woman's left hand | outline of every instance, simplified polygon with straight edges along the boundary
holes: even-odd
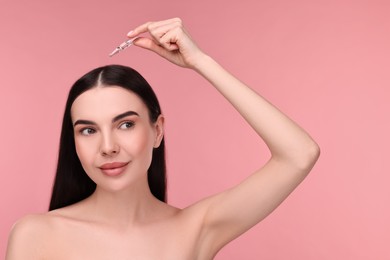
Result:
[[[151,50],[175,64],[187,68],[195,68],[198,60],[202,58],[205,55],[197,46],[185,29],[180,18],[175,18],[167,20],[154,22],[148,22],[136,28],[127,35],[130,38],[136,37],[143,33],[149,33],[152,38],[140,37],[133,42],[134,45]]]

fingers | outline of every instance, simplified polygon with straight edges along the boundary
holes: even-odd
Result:
[[[198,53],[202,53],[185,29],[180,18],[176,18],[155,22],[147,22],[137,27],[127,35],[131,38],[138,37],[134,42],[134,45],[150,50],[156,53],[175,64],[184,67],[193,67],[199,57],[203,57]],[[150,37],[139,37],[143,33],[148,33]]]
[[[179,23],[181,24],[182,22],[180,18],[174,18],[170,19],[156,22],[147,22],[137,27],[128,33],[128,37],[134,37],[139,35],[139,34],[152,31],[157,28],[161,26],[167,25],[173,23]]]
[[[165,48],[157,44],[152,40],[148,38],[138,38],[135,42],[134,40],[134,45],[138,46],[142,48],[147,49],[172,62],[178,65],[183,66],[185,65],[178,62],[180,60],[173,58],[176,56],[172,51]]]
[[[178,39],[178,35],[182,34],[183,28],[181,19],[177,18],[156,22],[148,22],[141,25],[137,27],[132,31],[128,33],[128,37],[135,37],[142,33],[148,32],[152,38],[157,44],[162,46],[168,50],[176,50],[179,48],[177,44]]]
[[[154,52],[163,57],[166,57],[170,51],[157,44],[152,40],[148,38],[138,38],[132,43],[136,46],[153,51]]]

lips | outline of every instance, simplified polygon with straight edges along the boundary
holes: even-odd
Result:
[[[114,162],[112,163],[108,163],[104,164],[99,167],[104,174],[110,176],[117,176],[123,173],[126,167],[129,163],[130,162]]]

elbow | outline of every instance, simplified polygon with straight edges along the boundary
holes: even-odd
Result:
[[[313,168],[319,157],[321,152],[319,146],[316,142],[312,141],[310,143],[305,145],[302,149],[299,158],[296,162],[296,166],[299,167],[297,168],[306,174],[308,174],[312,168]]]
[[[272,158],[278,163],[285,166],[292,171],[303,177],[305,177],[311,170],[314,166],[318,159],[320,155],[320,147],[316,142],[310,139],[297,145],[295,145],[285,149],[282,153],[273,153]]]

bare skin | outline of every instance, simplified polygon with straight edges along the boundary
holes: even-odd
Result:
[[[196,259],[203,260],[212,259],[222,247],[258,223],[268,215],[293,191],[312,169],[319,155],[319,147],[306,132],[280,111],[225,70],[216,62],[197,47],[183,27],[180,19],[174,18],[169,20],[146,23],[134,29],[128,36],[132,38],[147,32],[152,38],[141,37],[133,43],[137,46],[153,51],[177,65],[194,70],[207,80],[232,104],[248,123],[265,142],[271,151],[271,157],[268,162],[235,187],[199,201],[184,209],[178,209],[157,200],[151,195],[147,183],[145,166],[153,147],[158,146],[163,135],[164,119],[162,115],[155,124],[148,124],[147,111],[140,103],[127,101],[137,99],[130,93],[126,94],[118,87],[97,88],[86,92],[78,97],[72,107],[72,120],[83,119],[94,120],[96,131],[92,134],[81,125],[75,126],[75,139],[78,155],[89,176],[98,184],[94,194],[79,203],[43,214],[26,216],[15,225],[10,236],[6,260],[29,259],[129,259],[144,260],[167,259],[171,260]],[[124,175],[118,178],[102,176],[96,166],[114,159],[121,161],[131,160]],[[138,116],[131,115],[123,119],[136,122],[132,129],[121,121],[113,123],[112,118],[127,110],[137,111]],[[123,136],[134,135],[139,143],[132,145],[125,142]],[[93,112],[103,105],[104,114]]]

